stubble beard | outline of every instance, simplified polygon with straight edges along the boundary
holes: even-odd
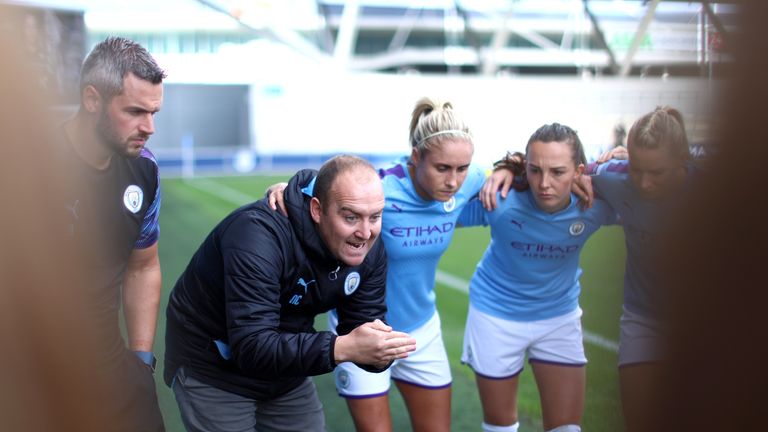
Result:
[[[143,147],[134,149],[129,144],[129,139],[122,140],[113,127],[112,120],[109,116],[106,111],[101,111],[97,124],[96,130],[99,138],[105,145],[109,149],[116,154],[128,158],[135,158],[139,156]]]

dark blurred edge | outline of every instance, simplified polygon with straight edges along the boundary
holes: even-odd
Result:
[[[110,431],[109,420],[101,414],[109,399],[102,396],[118,389],[94,379],[95,352],[89,323],[84,312],[84,286],[79,257],[69,249],[66,236],[62,188],[67,185],[67,177],[56,157],[57,140],[49,107],[62,96],[51,89],[48,70],[40,65],[40,58],[25,45],[24,26],[29,15],[16,13],[18,10],[3,6],[0,10],[0,56],[3,60],[0,76],[0,210],[0,374],[0,431]]]
[[[768,49],[768,2],[761,0],[740,1],[742,23],[729,39],[735,58],[734,68],[716,109],[722,122],[717,138],[717,156],[690,195],[682,198],[684,210],[671,220],[669,232],[661,249],[665,266],[665,289],[669,297],[667,320],[669,360],[665,366],[656,397],[656,411],[648,414],[654,419],[652,430],[688,431],[693,430],[765,430],[765,390],[768,386],[768,375],[763,364],[767,356],[765,308],[768,303],[768,286],[766,282],[768,229],[763,212],[768,208],[765,172],[768,154],[765,126],[768,121]]]

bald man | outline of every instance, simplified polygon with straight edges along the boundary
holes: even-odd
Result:
[[[288,216],[272,211],[264,198],[236,210],[215,227],[193,257],[173,289],[167,311],[166,356],[165,381],[174,391],[186,428],[191,431],[228,430],[326,430],[323,411],[310,376],[331,372],[341,362],[350,361],[371,372],[385,371],[395,359],[403,358],[415,349],[415,341],[405,333],[395,332],[383,322],[385,311],[386,253],[378,240],[385,201],[381,183],[375,169],[363,159],[344,155],[330,159],[318,171],[302,170],[291,179],[285,192]],[[329,331],[316,332],[313,327],[315,316],[334,308],[339,312],[338,336]]]

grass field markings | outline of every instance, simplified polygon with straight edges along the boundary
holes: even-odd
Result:
[[[468,294],[469,292],[469,281],[463,279],[454,275],[438,269],[436,273],[436,282],[440,283],[455,290]],[[583,338],[586,342],[614,353],[618,353],[618,343],[610,339],[584,329],[583,332]]]
[[[188,180],[184,182],[185,184],[209,194],[213,195],[231,202],[237,205],[242,205],[256,200],[257,198],[234,189],[214,180],[199,177],[192,180]],[[436,281],[443,284],[448,287],[459,291],[468,294],[469,281],[438,269],[436,276]],[[591,344],[605,349],[614,353],[618,353],[618,344],[617,342],[585,329],[583,332],[583,337],[585,341]]]
[[[255,201],[257,198],[239,191],[214,180],[197,177],[191,180],[185,180],[184,184],[204,192],[215,196],[237,205],[243,205]]]
[[[583,339],[587,342],[595,346],[603,348],[613,353],[618,353],[619,349],[619,344],[615,341],[595,333],[591,332],[587,330],[583,330]]]

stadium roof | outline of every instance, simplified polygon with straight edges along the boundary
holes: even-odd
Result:
[[[642,67],[672,68],[697,66],[723,57],[716,52],[722,41],[733,28],[736,6],[730,1],[720,2],[596,0],[353,0],[14,0],[5,2],[49,8],[83,11],[88,31],[96,33],[246,32],[255,37],[264,37],[284,44],[310,58],[330,59],[352,70],[393,71],[469,71],[486,74],[515,73],[529,69],[543,73],[547,70],[589,70],[614,74],[630,74]]]

